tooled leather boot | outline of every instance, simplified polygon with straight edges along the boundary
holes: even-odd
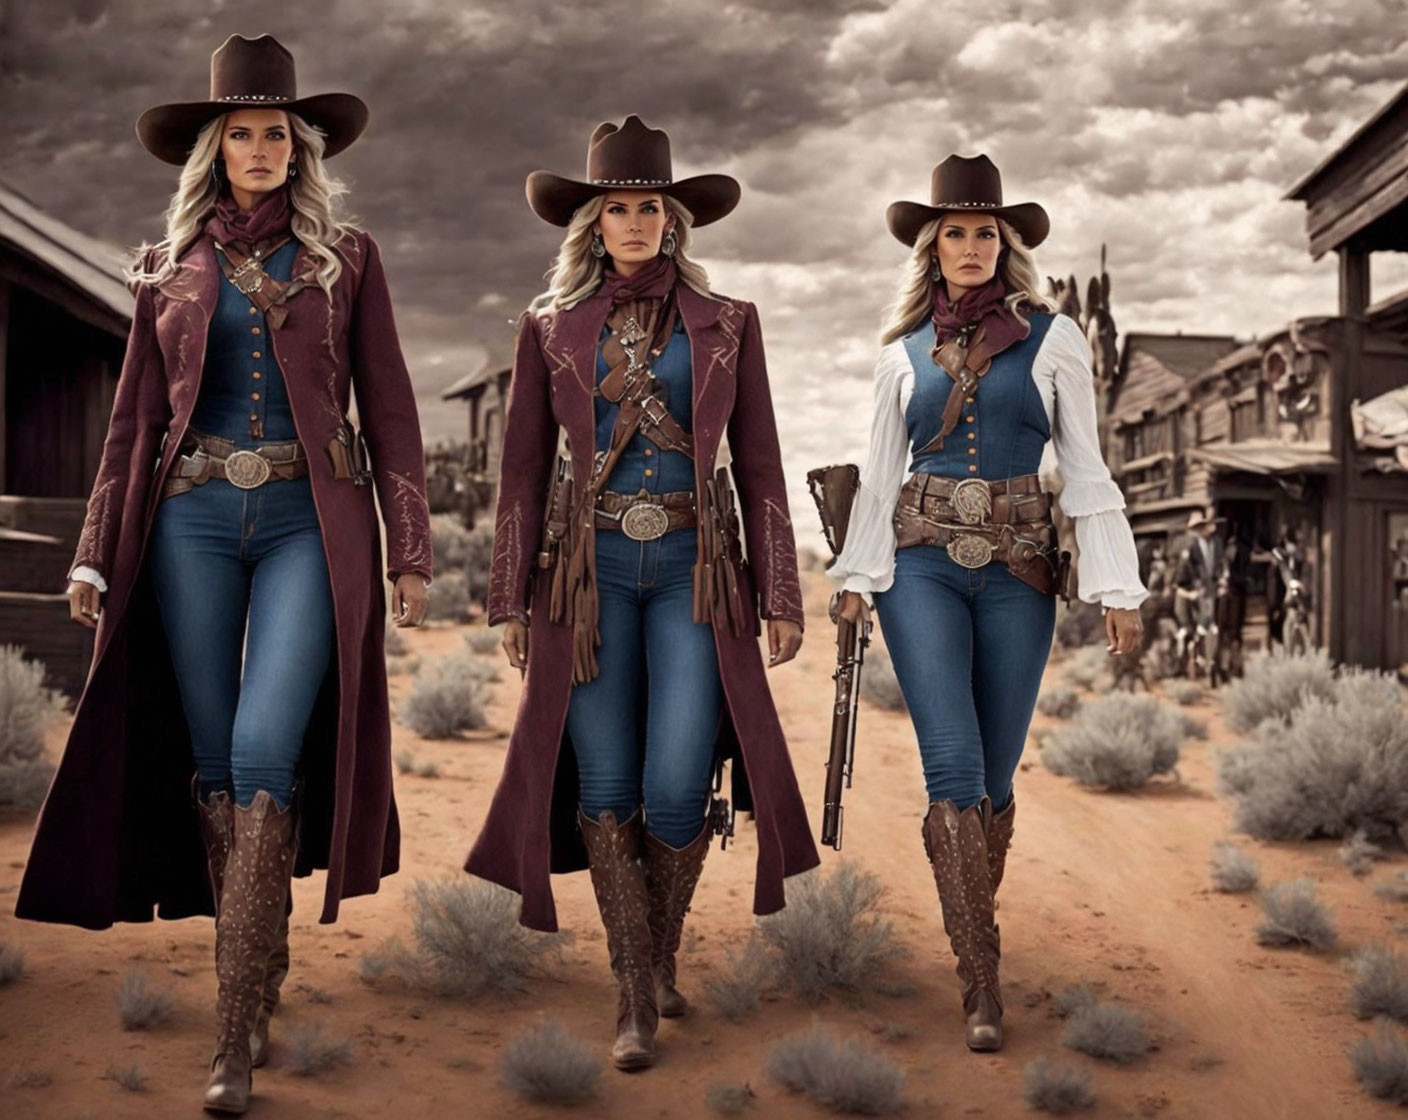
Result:
[[[988,863],[994,898],[994,910],[998,908],[996,894],[1004,876],[1007,855],[1012,842],[1015,816],[1015,794],[1013,794],[1005,808],[999,812],[994,812],[989,823],[987,838]]]
[[[710,846],[712,831],[707,823],[700,834],[684,848],[676,849],[646,831],[644,843],[644,870],[649,903],[649,919],[652,942],[652,965],[656,980],[657,1003],[660,1016],[670,1018],[684,1016],[689,1004],[676,987],[676,956],[680,945],[683,925]]]
[[[957,973],[962,983],[967,1046],[974,1051],[994,1051],[1002,1048],[1002,1004],[999,981],[1000,939],[995,917],[987,841],[992,815],[991,801],[985,796],[978,804],[960,812],[952,800],[933,802],[923,824],[923,835],[939,893],[945,929],[957,962]]]
[[[579,825],[587,848],[592,882],[606,934],[612,971],[618,983],[617,1036],[610,1056],[618,1069],[630,1071],[647,1068],[654,1063],[654,1037],[658,1021],[648,901],[644,873],[640,859],[642,826],[639,810],[618,826],[614,813],[606,811],[596,823],[579,811]]]
[[[233,802],[227,791],[216,791],[206,801],[196,797],[201,833],[207,854],[208,868],[217,917],[216,932],[216,956],[218,961],[220,953],[220,929],[218,919],[223,891],[223,883],[232,840],[233,820]],[[288,928],[288,912],[291,907],[287,904],[265,974],[260,1012],[250,1036],[251,1066],[257,1069],[266,1063],[268,1055],[269,1020],[279,1001],[280,989],[289,969]]]
[[[233,810],[233,840],[224,878],[220,911],[217,922],[218,1033],[204,1105],[208,1111],[238,1115],[246,1110],[252,1086],[250,1036],[261,1007],[268,965],[285,911],[294,854],[294,815],[292,809],[279,810],[272,796],[261,790],[247,809],[236,805]]]

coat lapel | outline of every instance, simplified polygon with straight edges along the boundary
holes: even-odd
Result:
[[[572,453],[574,477],[581,478],[589,477],[595,447],[595,420],[593,402],[598,342],[609,307],[609,299],[597,293],[567,311],[553,313],[543,325],[542,348],[549,369],[554,413],[567,434]]]
[[[700,476],[711,474],[718,447],[732,410],[736,392],[737,361],[744,314],[734,301],[705,297],[683,283],[678,286],[678,305],[691,345],[693,387],[693,433]]]

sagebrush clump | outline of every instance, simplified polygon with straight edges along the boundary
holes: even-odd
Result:
[[[1110,674],[1109,654],[1104,644],[1083,645],[1075,651],[1065,669],[1066,678],[1080,688],[1093,689],[1097,681]]]
[[[1364,830],[1356,830],[1337,851],[1338,858],[1355,877],[1363,877],[1369,873],[1374,862],[1385,858],[1386,854],[1383,848],[1369,839]]]
[[[1212,878],[1216,890],[1226,893],[1244,893],[1256,889],[1259,883],[1259,868],[1257,862],[1242,850],[1228,843],[1219,843],[1214,846],[1211,861]]]
[[[449,738],[463,731],[480,729],[488,724],[484,709],[488,681],[496,670],[467,652],[448,655],[440,660],[433,670],[417,672],[410,694],[400,707],[400,721],[424,738],[435,739]]]
[[[474,629],[465,635],[465,642],[473,653],[481,655],[493,654],[498,652],[504,639],[500,628],[494,628]]]
[[[529,1099],[546,1103],[570,1105],[585,1101],[596,1095],[602,1063],[592,1048],[572,1035],[559,1022],[547,1021],[533,1027],[514,1038],[506,1048],[500,1065],[501,1077],[506,1086]]]
[[[1346,670],[1325,695],[1305,695],[1289,724],[1266,720],[1251,737],[1222,755],[1219,765],[1223,788],[1237,798],[1236,825],[1241,830],[1262,839],[1289,840],[1346,836],[1360,830],[1371,842],[1390,836],[1408,817],[1408,725],[1396,681],[1388,674]]]
[[[312,1077],[343,1066],[351,1065],[353,1061],[353,1048],[350,1040],[330,1033],[323,1022],[317,1020],[297,1025],[287,1035],[289,1050],[287,1065],[290,1071],[297,1076]]]
[[[1098,1058],[1126,1065],[1142,1056],[1155,1046],[1143,1017],[1136,1012],[1110,1004],[1093,1003],[1076,1008],[1068,1018],[1062,1041],[1065,1046]]]
[[[1171,699],[1181,706],[1189,706],[1199,703],[1205,696],[1203,687],[1199,682],[1182,680],[1165,687]]]
[[[0,767],[35,762],[43,753],[45,727],[56,711],[56,697],[44,684],[46,668],[42,662],[26,659],[22,648],[16,645],[0,645]]]
[[[1025,1102],[1033,1109],[1057,1115],[1064,1115],[1094,1107],[1096,1100],[1092,1087],[1092,1079],[1089,1073],[1071,1066],[1063,1065],[1042,1057],[1030,1062],[1023,1071]]]
[[[776,953],[776,977],[782,986],[809,1000],[817,1000],[833,989],[863,993],[881,981],[886,964],[903,953],[890,921],[882,915],[879,904],[885,890],[878,877],[843,861],[826,877],[819,870],[787,880],[787,905],[782,911],[759,920],[761,937]]]
[[[861,672],[860,692],[863,699],[886,711],[903,712],[907,710],[901,689],[890,656],[883,648],[873,647],[866,651]]]
[[[741,1113],[757,1098],[748,1085],[739,1083],[720,1083],[710,1086],[706,1094],[706,1102],[712,1110],[722,1115],[736,1115]]]
[[[171,1008],[169,995],[151,990],[145,974],[135,971],[129,971],[121,979],[117,999],[117,1008],[123,1030],[136,1030],[149,1029],[160,1024],[168,1018]]]
[[[1256,938],[1260,944],[1273,947],[1302,946],[1320,950],[1331,949],[1337,941],[1337,935],[1329,910],[1316,898],[1314,881],[1303,878],[1271,884],[1258,898],[1264,913],[1264,921],[1256,927]]]
[[[531,977],[540,974],[547,959],[559,950],[563,937],[527,929],[518,923],[519,896],[503,887],[477,880],[450,879],[414,882],[409,891],[414,949],[410,950],[393,941],[363,960],[362,975],[371,982],[390,974],[412,985],[470,1001],[491,992],[520,991]]]
[[[437,574],[427,591],[428,599],[426,617],[427,621],[439,621],[461,623],[468,622],[471,594],[469,577],[463,570],[449,569]]]
[[[1221,691],[1224,719],[1230,729],[1239,733],[1250,733],[1267,720],[1288,721],[1307,698],[1330,699],[1334,692],[1335,682],[1334,668],[1326,651],[1317,649],[1301,655],[1291,655],[1282,650],[1256,653],[1246,661],[1242,677],[1232,680]]]
[[[759,1009],[761,997],[773,973],[773,962],[757,938],[752,936],[737,955],[731,948],[725,948],[725,965],[722,971],[704,984],[705,997],[713,1008],[730,1022],[738,1022],[749,1017]]]
[[[1117,693],[1083,706],[1073,721],[1057,729],[1042,753],[1042,760],[1053,773],[1069,777],[1083,785],[1117,791],[1138,788],[1155,776],[1173,772],[1179,760],[1180,746],[1186,734],[1182,712],[1165,706],[1151,697]]]
[[[1038,698],[1036,708],[1041,714],[1060,719],[1069,719],[1080,709],[1079,695],[1073,688],[1059,687],[1041,694]]]
[[[901,1095],[905,1079],[903,1070],[884,1055],[854,1040],[839,1040],[825,1027],[814,1026],[809,1030],[785,1037],[774,1044],[768,1058],[768,1072],[771,1077],[791,1090],[804,1093],[816,1103],[839,1112],[867,1115],[884,1115],[896,1111],[902,1103]]]
[[[1390,948],[1380,945],[1371,945],[1357,952],[1348,963],[1354,977],[1350,992],[1351,1007],[1358,1018],[1367,1019],[1384,1016],[1408,1022],[1408,958]]]
[[[1371,1035],[1360,1040],[1348,1053],[1356,1075],[1367,1092],[1374,1096],[1401,1105],[1408,1105],[1408,1043],[1402,1033],[1394,1028],[1387,1020],[1379,1020]]]

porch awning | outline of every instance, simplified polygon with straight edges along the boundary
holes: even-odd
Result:
[[[1220,472],[1236,471],[1266,475],[1277,475],[1301,473],[1314,474],[1332,473],[1340,465],[1326,446],[1270,440],[1252,440],[1190,449],[1188,454],[1190,458],[1201,460]]]

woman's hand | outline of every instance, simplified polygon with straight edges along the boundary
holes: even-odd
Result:
[[[426,581],[417,573],[412,572],[399,575],[396,580],[392,596],[393,623],[400,628],[418,628],[424,621],[428,608],[428,593]]]
[[[770,668],[784,663],[794,658],[802,643],[802,628],[797,622],[781,619],[770,619],[767,626],[770,653],[769,664]]]
[[[67,591],[69,602],[71,619],[91,629],[96,629],[100,611],[100,592],[96,586],[81,580],[70,581]]]
[[[1130,653],[1139,649],[1142,644],[1144,630],[1142,617],[1138,609],[1124,609],[1110,608],[1105,615],[1105,627],[1109,644],[1106,650],[1113,655]]]
[[[528,626],[519,619],[511,619],[504,624],[502,646],[511,666],[522,671],[526,670],[528,651]]]
[[[854,625],[858,625],[869,618],[870,608],[866,605],[863,595],[854,591],[841,591],[839,595],[839,600],[835,613],[835,620],[844,620]]]

